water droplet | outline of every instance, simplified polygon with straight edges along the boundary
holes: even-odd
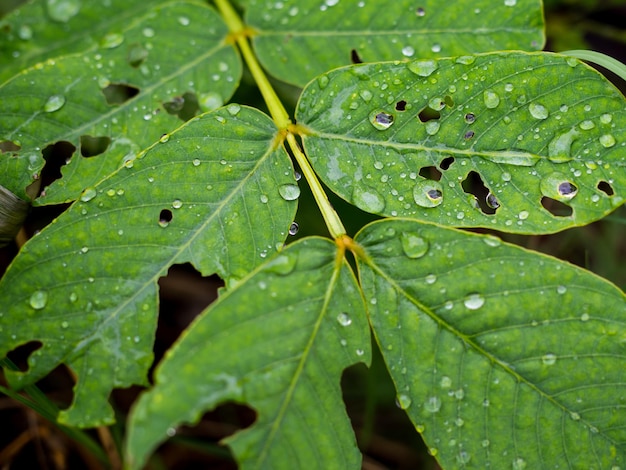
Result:
[[[511,175],[509,172],[503,172],[501,176],[502,180],[506,182],[512,181],[511,180],[512,176]]]
[[[366,102],[369,102],[372,98],[373,95],[372,94],[369,90],[364,89],[359,92],[360,97]]]
[[[490,109],[493,109],[497,107],[500,103],[500,99],[499,95],[491,90],[485,90],[483,94],[483,98],[485,106]]]
[[[300,195],[300,187],[296,184],[284,184],[279,186],[278,190],[281,197],[285,200],[290,201],[298,199]]]
[[[547,197],[562,201],[570,200],[576,196],[578,192],[578,188],[562,173],[554,172],[542,179],[540,183],[540,189],[543,195]]]
[[[567,291],[567,287],[562,285],[559,285],[557,288],[557,293],[561,295],[565,294]]]
[[[32,39],[33,33],[32,29],[30,26],[26,25],[21,25],[18,30],[18,37],[21,39],[25,41]]]
[[[43,107],[44,111],[49,113],[54,112],[60,109],[65,105],[66,99],[64,95],[57,94],[49,97]]]
[[[439,205],[443,202],[443,193],[441,184],[437,181],[429,180],[423,180],[416,184],[413,189],[413,195],[415,203],[422,207],[429,208],[435,207]]]
[[[452,384],[452,382],[451,378],[447,376],[443,376],[440,381],[440,386],[445,389],[450,388]]]
[[[572,129],[564,133],[559,134],[552,139],[548,147],[548,159],[556,163],[559,163],[568,161],[572,159],[571,154],[571,147],[573,142],[579,133],[576,129]]]
[[[485,302],[485,298],[481,294],[477,293],[473,293],[464,298],[464,303],[465,307],[471,310],[476,310],[482,307]]]
[[[525,210],[518,212],[518,216],[519,220],[526,220],[529,216],[530,215],[528,211]]]
[[[339,324],[343,326],[348,326],[352,324],[352,320],[348,314],[344,312],[342,312],[338,314],[336,318]]]
[[[153,28],[148,27],[144,27],[146,28],[143,28],[142,33],[145,37],[150,38],[154,37],[155,36],[155,32]]]
[[[455,59],[455,62],[460,64],[469,65],[473,64],[475,61],[475,56],[469,55],[463,55],[465,56],[460,56]]]
[[[61,323],[61,327],[64,329],[68,328],[69,327],[69,323],[66,321],[62,321]]]
[[[87,188],[81,193],[80,200],[84,202],[87,202],[91,200],[96,197],[97,193],[96,189],[89,187],[91,188]]]
[[[539,103],[531,102],[528,108],[531,115],[536,119],[543,120],[548,118],[549,112],[546,107]]]
[[[172,207],[175,209],[179,209],[181,208],[183,204],[181,200],[177,199],[175,199],[172,203]]]
[[[481,446],[484,448],[486,448],[490,446],[490,441],[486,439],[481,442]]]
[[[74,292],[72,292],[69,297],[70,302],[74,303],[75,302],[77,301],[78,297],[76,293]]]
[[[201,164],[201,160],[196,158],[192,162],[193,166],[197,167],[198,166]]]
[[[124,41],[124,36],[119,33],[109,33],[104,36],[100,42],[100,47],[110,49],[120,46]]]
[[[441,408],[441,400],[437,396],[433,396],[428,398],[428,399],[424,404],[424,408],[427,412],[434,413],[439,412]]]
[[[516,166],[533,166],[542,158],[537,155],[527,152],[511,150],[507,151],[498,151],[490,153],[486,152],[482,155],[484,158],[494,163],[498,163]]]
[[[265,271],[274,273],[278,274],[282,276],[287,275],[293,271],[296,265],[297,257],[286,254],[280,254],[269,262],[265,267]]]
[[[295,222],[292,222],[288,231],[289,235],[293,236],[297,234],[299,230],[299,224]]]
[[[407,68],[412,72],[418,75],[423,77],[427,77],[431,75],[438,67],[438,63],[434,60],[416,60],[408,63]]]
[[[161,143],[165,143],[168,142],[170,137],[169,134],[166,133],[162,135],[159,140]]]
[[[422,257],[428,252],[429,246],[429,242],[416,233],[406,232],[401,233],[401,242],[403,250],[406,256],[412,259],[417,259]]]
[[[511,7],[516,5],[517,1],[518,0],[504,0],[504,4],[505,6],[509,6]]]
[[[394,122],[394,117],[393,115],[381,110],[376,110],[371,112],[369,116],[370,122],[376,129],[381,130],[385,130],[392,126]]]
[[[46,306],[48,299],[48,292],[41,290],[36,290],[30,297],[29,301],[30,305],[33,309],[38,310],[42,309]]]
[[[580,318],[581,321],[585,322],[589,320],[590,319],[590,315],[587,313],[583,313]]]
[[[440,129],[440,125],[439,121],[433,120],[432,120],[425,123],[425,129],[428,135],[436,135]]]
[[[541,360],[544,365],[553,365],[556,363],[557,357],[555,354],[550,353],[542,356]]]
[[[501,206],[497,198],[494,194],[490,192],[486,197],[485,201],[486,201],[487,206],[493,209],[497,209]]]
[[[84,254],[88,252],[89,251],[89,247],[85,246],[83,246],[80,251]]]
[[[612,121],[612,115],[607,113],[600,115],[600,122],[603,124],[610,124]]]
[[[459,464],[468,464],[471,459],[471,454],[465,451],[461,451],[457,454],[456,459]]]
[[[407,57],[412,57],[415,53],[415,51],[413,47],[409,46],[406,46],[402,48],[402,54]]]
[[[184,16],[180,16],[179,18],[178,16],[178,22],[183,26],[187,26],[190,24],[190,20],[188,17]]]
[[[227,110],[231,116],[235,116],[240,112],[241,108],[240,104],[232,103],[227,106]]]
[[[412,401],[410,397],[404,394],[399,394],[397,397],[397,403],[398,407],[404,410],[405,410],[411,406]]]
[[[220,107],[224,104],[224,100],[222,96],[218,93],[214,92],[209,92],[207,93],[201,93],[198,98],[198,104],[202,111],[209,111],[214,110]]]
[[[604,134],[606,135],[602,135],[599,139],[600,142],[603,147],[608,148],[612,147],[616,144],[616,140],[615,139],[611,134]]]
[[[595,124],[590,120],[583,120],[579,125],[579,127],[583,130],[590,130],[594,128],[595,126]]]
[[[80,11],[81,4],[80,0],[46,0],[46,3],[48,14],[53,21],[62,22],[67,22]]]
[[[421,17],[425,16],[425,9],[421,7],[418,7],[416,11],[416,15],[419,17]]]
[[[524,470],[527,466],[527,465],[526,461],[522,458],[516,458],[512,463],[512,469],[515,470]]]
[[[464,117],[466,123],[470,124],[475,122],[475,115],[472,113],[466,113]]]
[[[374,189],[361,183],[355,185],[353,189],[352,198],[353,203],[362,210],[373,213],[379,213],[384,210],[386,203],[384,198]]]
[[[166,432],[167,436],[172,437],[176,434],[176,429],[173,427],[171,427],[166,430]]]
[[[437,280],[437,276],[434,274],[430,274],[425,277],[425,282],[430,285],[434,284]]]

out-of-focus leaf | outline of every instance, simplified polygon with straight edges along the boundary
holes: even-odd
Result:
[[[227,400],[248,404],[256,409],[258,416],[253,426],[227,439],[242,469],[261,468],[351,469],[360,467],[361,456],[341,399],[340,380],[343,369],[358,362],[370,363],[369,329],[359,288],[348,264],[337,256],[337,248],[328,240],[308,238],[289,247],[212,305],[187,331],[155,371],[155,387],[141,397],[131,414],[126,448],[130,468],[141,468],[148,454],[180,424],[197,422],[202,413]]]
[[[246,18],[248,24],[256,30],[254,44],[259,58],[270,73],[282,80],[302,86],[314,77],[336,67],[362,61],[367,62],[408,58],[433,58],[509,49],[534,51],[542,48],[544,41],[542,8],[540,0],[475,0],[468,9],[468,2],[444,2],[437,0],[425,0],[418,2],[403,0],[388,2],[379,1],[293,0],[274,2],[263,0],[249,0]]]
[[[163,4],[166,0],[113,0],[103,1],[69,0],[31,0],[0,20],[0,29],[5,33],[0,40],[0,83],[25,69],[50,58],[85,50],[101,42],[105,43],[113,31],[120,33],[127,28],[128,24],[144,14],[146,9],[158,4]]]
[[[443,468],[508,469],[582,468],[608,469],[623,467],[626,460],[626,405],[623,392],[626,331],[626,297],[618,288],[593,274],[550,257],[533,253],[501,242],[496,237],[473,234],[401,219],[370,224],[356,237],[367,257],[359,262],[359,273],[375,334],[397,389],[399,406],[403,407]]]
[[[282,148],[275,148],[276,127],[266,116],[253,109],[231,105],[214,112],[196,118],[161,142],[156,143],[127,167],[123,167],[100,184],[86,189],[74,205],[25,245],[0,282],[0,357],[26,342],[40,342],[42,346],[29,357],[29,370],[23,373],[5,372],[11,384],[17,387],[34,382],[64,361],[78,376],[73,405],[60,415],[60,420],[69,425],[90,426],[112,422],[112,410],[104,405],[112,388],[145,382],[145,375],[151,363],[157,308],[157,281],[173,263],[191,262],[204,276],[216,272],[230,284],[241,278],[282,245],[295,214],[298,191],[289,157]]]
[[[98,48],[76,55],[53,59],[35,66],[0,86],[0,140],[20,147],[19,153],[40,162],[42,149],[59,142],[67,142],[67,146],[75,149],[68,164],[62,168],[63,177],[45,190],[45,196],[38,199],[40,205],[74,200],[85,187],[92,186],[157,139],[182,123],[177,114],[184,106],[193,106],[191,116],[200,108],[214,109],[220,106],[230,97],[237,85],[241,74],[240,60],[233,46],[223,42],[228,30],[221,19],[211,8],[195,3],[171,3],[150,10],[123,30],[109,31]]]
[[[599,219],[623,203],[626,180],[626,100],[601,74],[575,59],[547,53],[508,52],[436,60],[367,64],[342,68],[321,76],[305,88],[297,109],[297,120],[304,128],[304,145],[315,169],[332,191],[366,211],[389,216],[407,216],[454,226],[483,226],[510,232],[538,233],[553,232]]]

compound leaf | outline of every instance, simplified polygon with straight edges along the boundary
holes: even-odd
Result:
[[[63,177],[47,189],[37,203],[50,204],[74,200],[85,187],[92,186],[157,139],[181,124],[180,113],[185,112],[191,117],[201,108],[213,109],[222,105],[235,89],[241,74],[240,59],[232,45],[227,44],[224,39],[228,31],[221,19],[211,8],[195,3],[172,3],[150,10],[123,30],[112,30],[97,48],[75,55],[52,59],[29,69],[0,86],[0,139],[20,148],[18,153],[42,161],[42,149],[62,142],[68,151],[68,163],[62,169]]]
[[[625,379],[626,297],[618,288],[591,273],[558,260],[503,243],[496,237],[468,233],[403,219],[381,221],[367,226],[356,238],[364,250],[366,259],[359,261],[359,273],[374,332],[397,389],[398,400],[444,468],[496,468],[531,469],[564,467],[605,469],[623,467],[626,460],[625,404],[623,393]]]
[[[216,272],[230,284],[243,277],[283,243],[296,211],[297,188],[290,159],[282,147],[275,147],[276,128],[268,117],[250,108],[230,105],[215,112],[196,118],[149,149],[96,186],[87,188],[68,210],[25,245],[0,282],[3,299],[0,309],[0,357],[26,342],[39,342],[42,346],[29,357],[29,369],[23,373],[5,372],[12,386],[19,387],[37,380],[64,361],[78,376],[73,405],[61,414],[60,421],[76,426],[92,426],[113,421],[112,409],[103,406],[112,388],[145,382],[145,375],[151,363],[157,308],[157,281],[173,263],[191,262],[204,276]]]
[[[227,400],[250,404],[257,412],[257,420],[253,426],[227,439],[242,469],[251,468],[360,468],[361,456],[341,398],[340,380],[343,369],[357,362],[370,362],[369,329],[361,295],[352,271],[343,258],[337,258],[337,247],[327,239],[307,238],[287,248],[232,290],[225,294],[195,321],[158,367],[155,374],[156,385],[139,399],[131,414],[126,449],[131,468],[141,468],[149,452],[179,424],[196,422],[202,413]]]
[[[0,20],[0,28],[5,34],[0,42],[0,83],[23,70],[47,59],[85,50],[101,42],[105,43],[113,38],[112,31],[122,32],[129,23],[146,11],[146,7],[164,3],[166,0],[111,0],[104,2],[57,1],[51,0],[44,2],[32,0],[13,11]]]
[[[301,0],[290,0],[273,3],[263,0],[249,0],[246,22],[255,29],[254,44],[259,58],[270,73],[282,80],[302,86],[314,77],[332,68],[362,61],[367,62],[397,59],[405,57],[431,58],[508,49],[533,51],[541,49],[544,42],[542,8],[540,0],[477,0],[472,2],[470,11],[455,2],[442,2],[437,0],[380,2],[375,1]]]
[[[316,171],[332,190],[365,211],[390,216],[406,216],[453,226],[488,227],[510,232],[539,233],[552,232],[598,220],[623,203],[626,180],[626,103],[623,96],[599,73],[573,58],[545,53],[505,52],[445,59],[356,65],[329,72],[307,85],[298,104],[297,119],[303,127],[305,148]]]

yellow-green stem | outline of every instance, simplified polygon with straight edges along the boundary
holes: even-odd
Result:
[[[345,236],[346,231],[342,223],[327,197],[316,175],[290,129],[291,121],[289,116],[275,92],[251,49],[247,37],[247,30],[237,13],[227,0],[215,0],[216,5],[229,28],[260,91],[275,123],[279,129],[287,131],[286,138],[291,149],[309,185],[331,235],[335,240]]]
[[[338,215],[330,203],[327,196],[320,183],[307,158],[300,148],[293,134],[289,133],[287,136],[287,140],[295,158],[298,163],[303,174],[309,185],[331,235],[333,239],[337,239],[345,235],[346,231]]]

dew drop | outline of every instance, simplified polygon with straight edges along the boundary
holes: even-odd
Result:
[[[65,105],[66,99],[64,95],[57,94],[49,97],[44,106],[44,111],[49,113],[54,112],[60,109]]]
[[[261,203],[265,204],[268,203],[269,199],[267,195],[263,194],[260,197],[260,199]]]
[[[172,437],[175,435],[176,435],[176,429],[172,427],[171,427],[166,430],[166,432],[167,436]]]
[[[91,188],[87,188],[81,193],[80,200],[84,202],[87,202],[95,198],[97,194],[97,191],[93,188],[89,187]]]
[[[177,199],[175,199],[172,203],[172,207],[175,209],[179,209],[181,208],[183,204],[181,200]]]
[[[522,458],[516,458],[512,463],[512,469],[515,470],[524,470],[527,466],[527,465],[526,461]]]
[[[423,77],[427,77],[431,75],[438,67],[438,63],[434,60],[416,60],[408,63],[407,68],[412,72],[418,75]]]
[[[297,257],[285,254],[281,254],[272,260],[267,264],[265,270],[268,272],[272,272],[284,276],[290,274],[294,269],[296,265],[297,261]]]
[[[76,293],[74,292],[72,292],[69,297],[70,302],[74,303],[75,302],[77,301],[78,297]]]
[[[500,103],[500,99],[499,95],[491,90],[485,90],[483,94],[483,98],[485,106],[490,109],[493,109],[497,107]]]
[[[18,37],[21,39],[26,41],[32,39],[33,35],[33,32],[31,27],[27,25],[21,25],[18,30]]]
[[[425,9],[421,7],[418,7],[416,11],[416,15],[419,17],[424,17],[425,15]]]
[[[214,110],[220,107],[224,104],[224,99],[219,93],[215,92],[201,93],[198,98],[198,105],[202,111],[209,111]]]
[[[201,160],[196,158],[192,162],[193,166],[197,167],[198,166],[201,164]]]
[[[477,310],[485,304],[485,298],[479,294],[476,293],[468,295],[462,303],[470,310]]]
[[[411,405],[412,401],[410,397],[404,394],[399,394],[397,397],[397,403],[398,407],[404,410],[408,409]]]
[[[457,454],[456,459],[459,464],[466,464],[470,462],[471,458],[471,454],[465,451],[461,451]]]
[[[466,123],[470,124],[474,122],[475,122],[476,117],[475,116],[473,113],[466,113],[464,117]]]
[[[595,126],[595,124],[590,120],[583,120],[579,125],[579,127],[583,130],[590,130],[594,128]]]
[[[406,46],[402,48],[402,54],[407,57],[412,57],[415,53],[415,51],[413,47],[409,46]]]
[[[428,252],[429,246],[429,242],[416,233],[406,232],[401,233],[401,242],[403,251],[406,256],[412,259],[417,259],[422,257]]]
[[[525,210],[518,212],[518,216],[519,220],[526,220],[529,216],[530,215],[528,211]]]
[[[557,288],[557,293],[561,295],[565,294],[567,291],[567,290],[566,286],[560,285]]]
[[[585,322],[589,320],[590,319],[590,315],[587,313],[583,313],[580,318],[581,321]]]
[[[372,94],[369,90],[364,89],[359,92],[360,97],[366,102],[369,102],[372,98],[373,95]]]
[[[119,46],[123,43],[124,39],[123,35],[119,33],[109,33],[104,36],[100,42],[100,46],[103,48],[110,49],[115,48]]]
[[[434,284],[437,280],[437,276],[434,274],[430,274],[425,277],[425,282],[430,285]]]
[[[465,55],[456,58],[454,62],[465,65],[470,65],[474,63],[475,61],[475,56],[469,55]]]
[[[432,413],[436,413],[440,411],[442,403],[440,398],[436,396],[433,396],[428,398],[428,399],[424,404],[424,409],[428,412]]]
[[[62,22],[67,22],[80,11],[81,4],[80,0],[46,0],[46,5],[48,14],[53,21]]]
[[[279,186],[278,190],[281,197],[285,200],[290,201],[298,199],[300,195],[300,189],[298,185],[294,184],[284,184]]]
[[[549,160],[558,163],[565,162],[571,160],[571,147],[573,142],[579,133],[576,129],[572,129],[564,133],[559,134],[552,139],[548,146],[548,156]]]
[[[231,116],[235,116],[240,112],[241,108],[240,104],[232,103],[227,106],[227,110]]]
[[[352,320],[348,314],[344,312],[342,312],[338,314],[336,318],[339,324],[343,326],[348,326],[352,324]]]
[[[436,135],[440,129],[440,124],[437,120],[432,120],[425,123],[425,129],[427,134],[433,136],[431,135]]]
[[[440,205],[443,201],[443,193],[441,184],[437,181],[429,180],[426,180],[417,182],[413,189],[413,195],[415,203],[421,207],[430,208]]]
[[[610,124],[612,121],[612,115],[607,113],[606,114],[602,114],[600,117],[600,122],[603,124]]]
[[[166,143],[168,142],[170,137],[169,134],[166,133],[162,135],[159,140],[162,143]]]
[[[146,28],[143,28],[142,33],[145,37],[150,38],[154,37],[155,36],[155,32],[153,28],[148,27],[144,27]]]
[[[299,224],[295,222],[292,222],[288,231],[289,235],[293,236],[297,234],[299,230]]]
[[[188,17],[184,16],[180,16],[179,18],[178,16],[178,22],[183,26],[187,26],[190,24],[190,20]]]
[[[544,365],[553,365],[556,363],[557,357],[555,354],[550,353],[542,356],[541,360]]]
[[[356,184],[353,189],[352,198],[354,204],[362,210],[373,213],[379,213],[384,210],[386,203],[382,195],[372,188],[361,184]]]
[[[440,381],[440,386],[445,389],[449,388],[452,386],[452,382],[451,378],[447,376],[443,376]]]
[[[530,103],[528,108],[531,115],[533,117],[536,119],[543,120],[548,118],[549,113],[546,107],[541,104],[534,102]]]
[[[43,290],[36,290],[30,297],[29,302],[31,307],[36,310],[41,310],[46,306],[48,299],[48,293]]]
[[[599,139],[600,142],[603,147],[608,148],[613,147],[616,143],[616,141],[612,134],[606,134],[602,135]]]
[[[371,112],[369,116],[370,123],[378,130],[385,130],[392,126],[394,122],[394,116],[384,111],[380,110],[376,110]]]
[[[67,329],[69,327],[69,323],[67,321],[63,321],[62,323],[61,321],[61,326],[63,329]]]

